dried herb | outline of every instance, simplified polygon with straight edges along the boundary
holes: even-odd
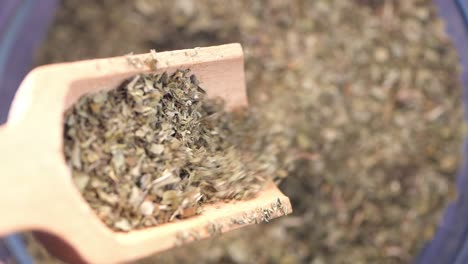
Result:
[[[226,234],[216,240],[202,241],[141,261],[148,263],[409,263],[432,236],[444,207],[453,196],[453,180],[460,158],[463,119],[456,53],[444,32],[443,24],[430,0],[374,0],[214,1],[210,0],[186,1],[108,1],[64,0],[40,56],[40,63],[112,56],[130,52],[141,53],[153,48],[164,50],[213,45],[237,41],[242,43],[245,53],[250,118],[244,124],[254,129],[242,128],[252,139],[254,153],[272,150],[279,162],[285,158],[297,160],[292,167],[271,168],[278,175],[288,175],[279,186],[291,197],[295,211],[291,216]],[[263,142],[276,142],[263,148]]]
[[[84,96],[70,109],[65,113],[65,156],[72,170],[75,183],[97,215],[111,228],[122,231],[151,226],[198,214],[202,204],[219,200],[242,199],[251,196],[261,189],[263,184],[267,178],[266,169],[274,164],[262,163],[254,159],[249,159],[249,155],[240,151],[242,137],[234,130],[233,125],[243,120],[233,121],[236,115],[224,111],[223,101],[219,99],[206,99],[206,92],[200,87],[196,75],[190,75],[188,70],[179,70],[172,74],[155,74],[139,75],[126,82],[117,89]]]

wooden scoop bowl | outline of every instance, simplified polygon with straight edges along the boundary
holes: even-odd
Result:
[[[0,207],[1,211],[0,226],[0,235],[26,230],[34,230],[44,244],[53,254],[70,263],[107,263],[126,262],[172,248],[177,245],[287,214],[292,211],[289,200],[272,183],[251,200],[212,204],[205,207],[201,215],[151,228],[125,233],[114,232],[103,224],[88,205],[72,182],[70,170],[65,161],[63,153],[63,113],[83,94],[116,87],[127,78],[146,72],[172,72],[178,69],[190,68],[197,76],[209,96],[219,96],[225,99],[228,110],[247,106],[242,49],[238,43],[220,46],[92,60],[43,66],[35,69],[26,76],[16,95],[11,108],[7,125],[0,128],[0,188]],[[156,69],[153,63],[157,60]]]

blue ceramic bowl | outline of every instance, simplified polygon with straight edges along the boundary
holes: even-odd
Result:
[[[0,124],[5,122],[11,101],[20,82],[30,69],[34,56],[34,52],[42,40],[53,15],[57,0],[0,0]],[[433,239],[427,243],[415,260],[418,264],[435,263],[433,264],[446,263],[463,264],[468,262],[468,163],[464,160],[461,165],[457,177],[457,199],[447,207]],[[464,105],[468,105],[468,0],[433,0],[438,8],[440,16],[445,20],[448,33],[458,51],[463,67],[463,71],[460,77],[464,89],[463,98]],[[19,235],[13,235],[0,241],[0,262],[9,263],[7,259],[15,259],[17,263],[28,264],[33,262],[26,251]],[[468,142],[464,141],[463,150],[464,157],[468,157]],[[465,120],[468,120],[468,112],[465,108]]]

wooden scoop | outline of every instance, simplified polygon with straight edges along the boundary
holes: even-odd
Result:
[[[71,174],[63,156],[63,112],[84,94],[117,87],[124,80],[140,73],[172,71],[188,68],[195,74],[210,97],[219,96],[225,99],[228,109],[247,107],[242,48],[238,43],[220,46],[92,60],[43,66],[35,69],[26,76],[17,93],[11,108],[7,125],[0,128],[0,210],[0,235],[26,230],[35,230],[49,251],[67,262],[104,263],[125,262],[166,250],[180,244],[284,215],[292,211],[289,199],[280,192],[274,184],[270,184],[253,199],[226,203],[218,203],[205,206],[202,214],[188,219],[127,233],[114,232],[101,222],[72,183]]]

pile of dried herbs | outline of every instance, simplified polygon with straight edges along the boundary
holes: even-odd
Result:
[[[247,198],[259,191],[267,178],[266,169],[276,164],[260,163],[261,159],[259,154],[254,159],[239,150],[241,146],[239,134],[232,125],[242,121],[234,121],[235,114],[225,112],[222,99],[207,99],[195,75],[190,75],[189,70],[179,70],[169,76],[167,73],[138,75],[118,88],[84,96],[65,113],[64,144],[65,156],[72,169],[74,181],[86,200],[104,222],[110,227],[119,231],[128,231],[132,229],[151,226],[194,215],[201,211],[200,204],[214,201]]]
[[[58,12],[57,17],[39,57],[39,63],[111,56],[118,54],[146,52],[150,49],[165,50],[220,44],[234,41],[241,42],[245,50],[247,83],[251,115],[256,121],[246,120],[246,126],[254,124],[257,129],[244,129],[253,138],[263,139],[262,134],[267,134],[278,159],[288,158],[295,161],[294,166],[285,168],[288,172],[280,186],[292,199],[294,214],[266,224],[244,228],[215,239],[199,242],[147,259],[141,263],[311,263],[409,263],[434,232],[444,207],[453,196],[454,175],[460,159],[463,120],[456,54],[445,34],[443,26],[429,0],[389,0],[243,1],[184,0],[170,1],[100,1],[64,0]],[[257,145],[261,146],[262,140],[254,141]],[[71,51],[62,47],[75,47]]]

